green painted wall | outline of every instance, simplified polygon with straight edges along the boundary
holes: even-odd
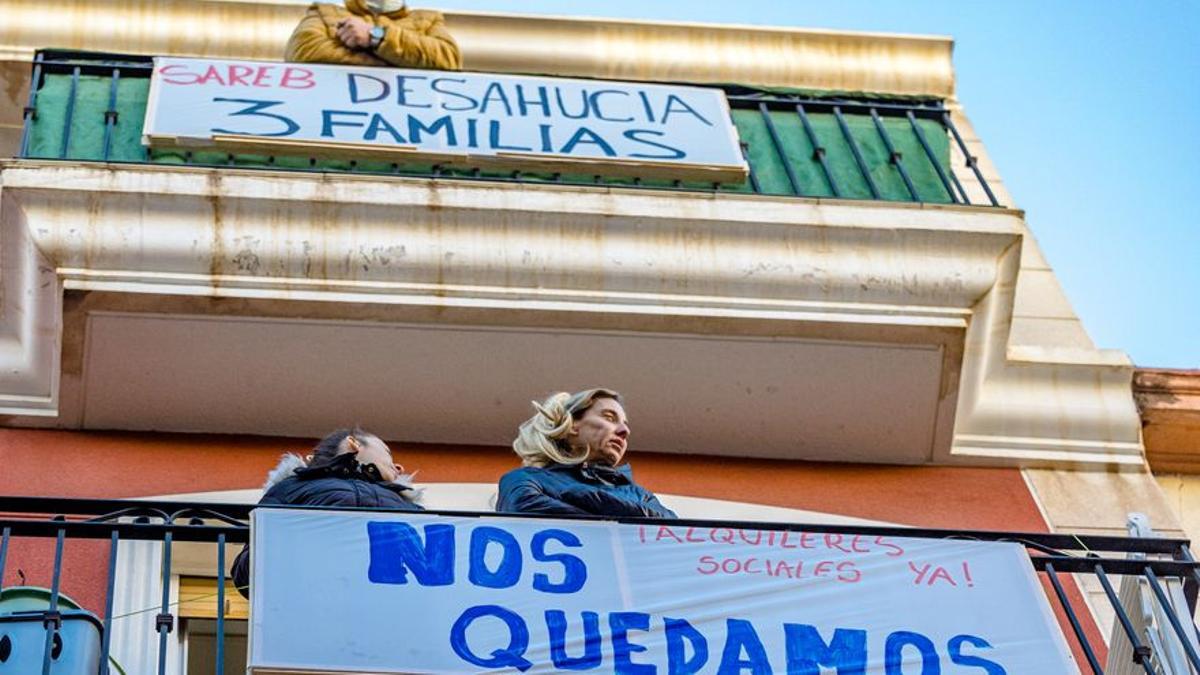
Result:
[[[71,75],[48,74],[38,94],[36,119],[32,122],[27,157],[105,161],[106,113],[112,93],[112,79],[104,76],[81,75],[71,104]],[[109,132],[107,161],[264,167],[304,170],[426,174],[433,170],[429,164],[397,165],[381,161],[325,160],[199,151],[188,156],[178,151],[148,151],[140,143],[149,85],[148,78],[120,78],[117,87],[117,118]],[[769,114],[780,140],[780,149],[773,143],[761,112],[756,109],[734,109],[733,117],[762,194],[795,195],[783,164],[790,163],[804,196],[831,197],[835,194],[819,163],[797,112],[773,111]],[[833,113],[808,113],[813,130],[825,152],[830,171],[846,198],[872,199],[869,188]],[[883,117],[883,122],[916,189],[918,202],[950,203],[950,198],[907,118]],[[914,202],[869,115],[847,114],[843,115],[883,199]],[[939,121],[917,120],[939,163],[949,175],[949,137]],[[724,185],[721,189],[733,192],[753,192],[749,181],[741,185]],[[591,175],[563,175],[562,181],[594,183]],[[633,179],[605,178],[601,184],[630,185]],[[551,175],[521,174],[528,181],[552,180]],[[671,186],[671,181],[640,181],[644,187]],[[711,189],[709,184],[684,183],[680,187]],[[443,176],[470,175],[469,171],[444,171]],[[508,172],[482,172],[481,176],[509,176]],[[70,110],[69,135],[63,131]]]

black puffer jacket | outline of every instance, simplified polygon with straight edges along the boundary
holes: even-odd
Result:
[[[309,468],[300,457],[290,454],[284,456],[277,467],[269,473],[259,505],[290,505],[375,508],[414,511],[424,510],[419,504],[419,491],[408,484],[409,475],[393,483],[382,482],[371,466],[365,472],[352,453],[341,455],[326,466]],[[246,545],[233,562],[231,576],[239,592],[249,598],[250,568],[249,545]]]
[[[677,518],[676,514],[661,503],[653,493],[634,482],[631,468],[627,463],[615,468],[602,465],[569,465],[555,464],[547,467],[523,467],[506,473],[499,482],[499,493],[496,510],[502,512],[537,513],[552,515],[575,514],[624,517]]]

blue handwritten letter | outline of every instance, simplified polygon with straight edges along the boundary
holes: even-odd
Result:
[[[424,527],[424,546],[416,529],[407,523],[372,521],[367,523],[370,558],[368,578],[372,583],[404,585],[408,583],[407,573],[411,571],[418,584],[425,586],[445,586],[453,583],[455,549],[454,526],[449,524],[429,524]]]
[[[823,668],[834,668],[838,675],[864,675],[867,661],[867,634],[865,630],[835,629],[832,639],[827,644],[813,625],[784,623],[788,675],[821,675]]]

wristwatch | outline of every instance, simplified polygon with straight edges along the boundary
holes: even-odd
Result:
[[[370,34],[369,49],[372,51],[376,50],[382,42],[386,34],[386,28],[382,26],[375,26],[370,31],[369,36]]]

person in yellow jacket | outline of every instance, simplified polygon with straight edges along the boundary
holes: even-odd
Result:
[[[312,4],[288,41],[285,56],[287,61],[358,65],[406,67],[445,70],[461,69],[461,56],[456,43],[446,28],[443,15],[438,11],[408,9],[403,0],[344,0],[345,7],[323,3]]]

